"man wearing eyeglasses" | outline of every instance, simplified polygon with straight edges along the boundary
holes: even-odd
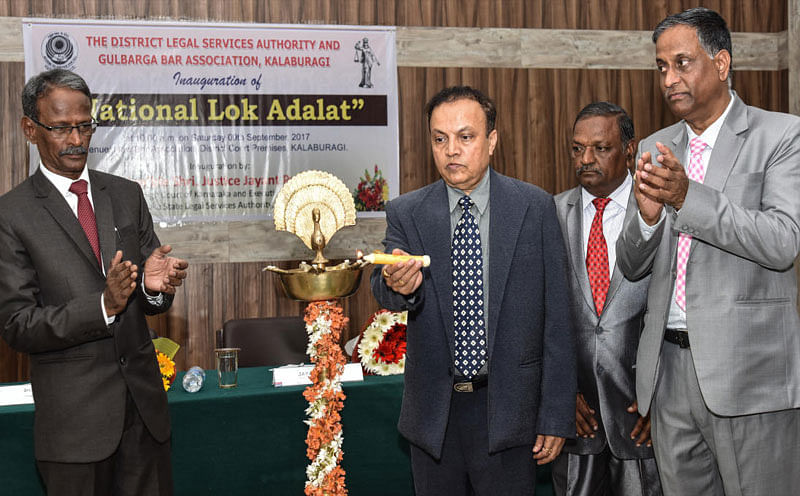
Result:
[[[35,403],[34,441],[37,464],[49,495],[171,495],[170,428],[167,402],[145,315],[167,311],[175,291],[186,275],[187,262],[169,256],[170,246],[160,246],[139,184],[85,167],[91,137],[96,127],[91,115],[91,94],[84,80],[70,71],[52,70],[30,78],[22,92],[23,111],[22,128],[27,140],[38,147],[40,162],[37,172],[0,198],[0,333],[13,349],[30,354],[31,380]]]

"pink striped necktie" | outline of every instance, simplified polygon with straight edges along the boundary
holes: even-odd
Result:
[[[680,233],[677,248],[676,287],[676,301],[680,308],[685,311],[686,307],[686,296],[685,292],[686,272],[687,263],[689,256],[692,236],[684,233]],[[702,184],[704,180],[705,171],[702,165],[702,155],[707,145],[699,137],[695,137],[690,142],[690,159],[688,171],[688,177],[689,179]]]
[[[97,227],[95,216],[91,203],[88,197],[88,185],[86,180],[78,180],[71,184],[69,191],[78,196],[77,217],[85,233],[100,266],[102,266]]]

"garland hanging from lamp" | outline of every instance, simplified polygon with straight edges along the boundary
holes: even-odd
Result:
[[[348,320],[343,314],[342,308],[333,300],[310,302],[305,311],[306,330],[309,336],[308,353],[314,366],[310,378],[312,385],[308,386],[303,393],[304,397],[310,404],[305,413],[310,417],[305,422],[309,427],[306,441],[307,447],[307,456],[311,462],[306,469],[307,479],[304,493],[308,496],[333,496],[346,495],[345,480],[345,473],[339,464],[343,456],[341,448],[343,439],[340,412],[343,407],[345,396],[342,390],[340,378],[346,361],[339,344],[340,335]]]

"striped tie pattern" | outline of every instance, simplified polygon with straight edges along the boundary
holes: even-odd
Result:
[[[675,281],[676,295],[676,301],[680,308],[685,311],[686,307],[686,296],[685,292],[686,274],[686,269],[690,251],[692,236],[684,233],[680,233],[678,242],[677,251],[676,282]],[[703,183],[705,172],[702,165],[702,154],[707,146],[699,137],[695,137],[690,142],[690,161],[688,171],[688,178],[699,183]]]

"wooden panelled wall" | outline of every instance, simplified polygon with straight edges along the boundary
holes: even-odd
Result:
[[[470,46],[464,46],[463,52],[454,51],[451,67],[399,67],[400,153],[401,192],[414,190],[439,178],[432,163],[422,110],[427,98],[446,85],[466,84],[481,88],[497,101],[500,143],[492,165],[501,172],[533,183],[554,194],[576,185],[566,154],[573,119],[579,108],[594,100],[608,100],[618,103],[631,112],[639,138],[675,121],[661,100],[655,70],[474,68],[458,62],[469,57]],[[664,15],[696,5],[697,1],[671,0],[309,0],[7,0],[0,3],[0,16],[25,17],[176,19],[269,23],[355,24],[370,25],[632,30],[651,30]],[[181,370],[196,363],[211,368],[215,332],[227,319],[302,314],[302,304],[286,299],[273,277],[260,272],[267,260],[242,263],[195,263],[170,312],[150,320],[152,328],[183,345],[176,362]],[[0,148],[5,161],[0,167],[0,193],[7,191],[26,178],[28,168],[25,142],[19,126],[21,111],[19,97],[24,81],[24,65],[19,62],[1,62],[0,67],[0,117],[3,121]],[[722,13],[732,31],[770,33],[787,30],[787,0],[698,2]],[[734,87],[748,103],[774,110],[789,111],[787,70],[735,72]],[[356,335],[376,305],[365,280],[359,292],[343,304],[352,321],[344,339]],[[0,344],[0,381],[26,380],[29,374],[27,358],[10,350],[4,342]]]

